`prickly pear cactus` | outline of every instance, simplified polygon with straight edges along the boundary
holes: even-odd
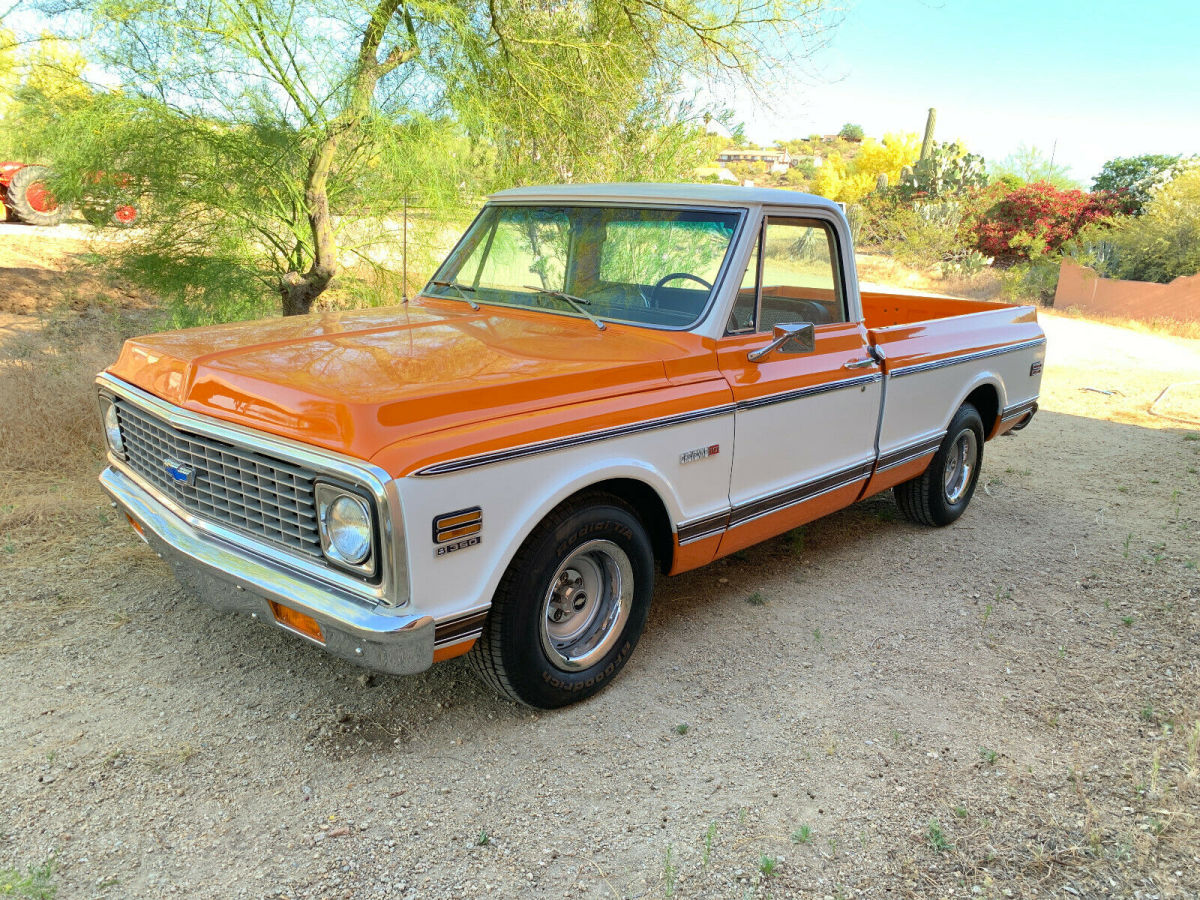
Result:
[[[902,171],[901,188],[909,199],[946,199],[970,189],[986,186],[987,179],[983,157],[969,153],[960,143],[948,143],[934,144],[928,155],[920,158],[906,178]]]

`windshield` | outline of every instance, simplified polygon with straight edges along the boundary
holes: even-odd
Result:
[[[627,207],[491,205],[487,206],[426,288],[427,295],[546,310],[578,317],[583,309],[596,318],[660,327],[680,328],[692,325],[705,311],[741,216],[737,211],[681,210]]]

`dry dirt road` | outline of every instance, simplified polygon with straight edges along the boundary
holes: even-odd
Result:
[[[1049,346],[1042,411],[1024,434],[987,444],[982,485],[965,517],[945,531],[907,525],[886,494],[694,574],[660,581],[646,636],[620,679],[590,703],[542,714],[496,699],[456,660],[413,678],[375,677],[248,620],[217,614],[189,599],[90,486],[76,502],[75,524],[55,535],[29,527],[0,535],[0,870],[53,862],[58,897],[508,898],[1200,897],[1200,573],[1200,428],[1146,414],[1166,384],[1200,379],[1200,343],[1046,316]]]

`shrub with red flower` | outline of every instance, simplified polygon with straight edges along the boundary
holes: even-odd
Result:
[[[976,246],[984,254],[1002,262],[1013,262],[1057,250],[1087,225],[1093,222],[1129,212],[1129,199],[1115,192],[1086,193],[1080,190],[1061,190],[1044,181],[1013,189],[1004,194],[973,223]]]

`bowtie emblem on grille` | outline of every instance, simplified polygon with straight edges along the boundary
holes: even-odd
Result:
[[[169,458],[163,459],[163,464],[168,474],[176,484],[192,486],[195,482],[195,470],[190,466],[176,460]]]

